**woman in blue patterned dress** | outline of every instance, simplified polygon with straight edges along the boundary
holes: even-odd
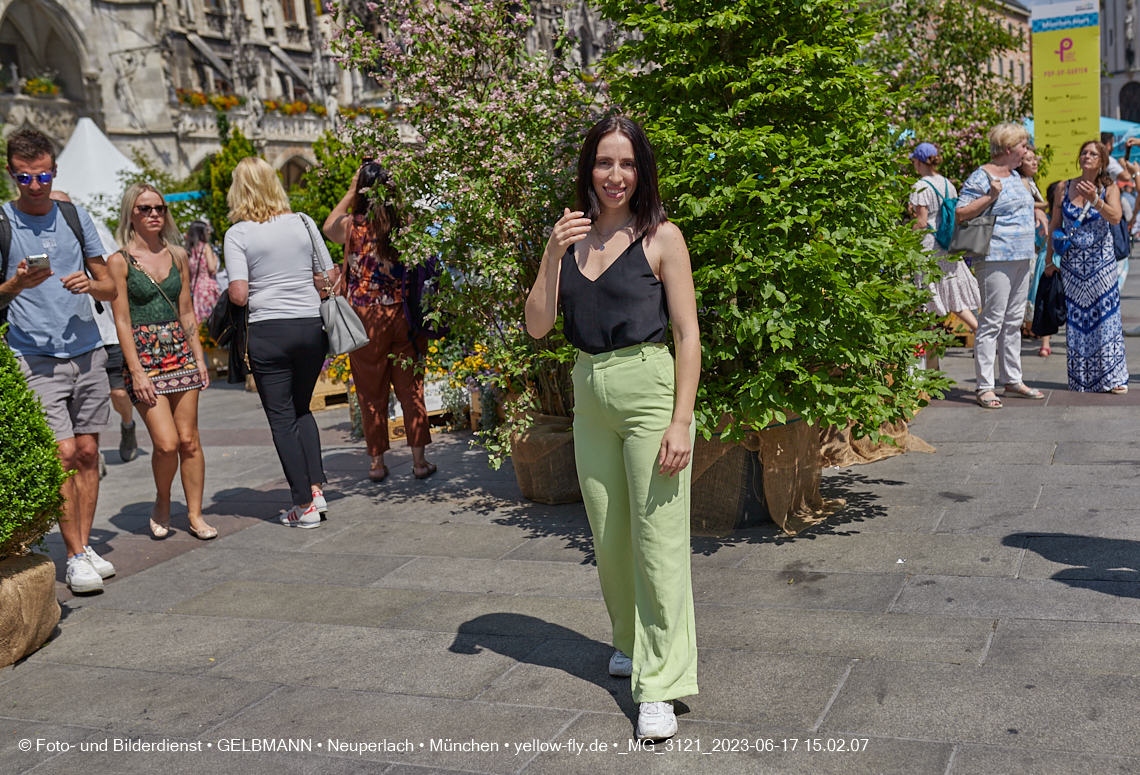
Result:
[[[1109,153],[1106,146],[1092,139],[1081,146],[1078,162],[1083,174],[1057,187],[1051,230],[1063,228],[1071,243],[1060,259],[1060,270],[1068,309],[1067,322],[1068,382],[1070,391],[1126,393],[1129,374],[1125,356],[1116,261],[1109,225],[1118,223],[1122,215],[1119,191],[1107,173]],[[1045,273],[1050,275],[1059,270],[1051,262],[1054,246],[1051,239],[1047,249]]]

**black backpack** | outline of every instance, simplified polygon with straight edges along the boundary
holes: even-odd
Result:
[[[0,282],[6,282],[9,265],[9,256],[12,240],[12,228],[11,223],[4,209],[0,205]],[[56,203],[81,247],[81,252],[86,254],[86,247],[82,227],[77,210],[74,204],[70,202],[57,201]],[[7,322],[8,307],[3,307],[0,311],[0,326]],[[102,303],[96,300],[95,305],[97,312],[102,313],[103,309]],[[87,271],[85,263],[83,270]],[[99,255],[102,255],[101,249]]]

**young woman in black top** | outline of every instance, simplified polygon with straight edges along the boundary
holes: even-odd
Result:
[[[580,350],[574,370],[576,464],[592,532],[601,585],[613,628],[614,653],[608,667],[613,676],[632,676],[633,698],[640,703],[637,738],[664,740],[678,731],[671,700],[697,693],[695,637],[690,569],[689,514],[690,464],[695,428],[693,412],[699,378],[701,354],[693,279],[688,252],[681,231],[667,220],[659,197],[655,157],[643,129],[628,119],[611,116],[590,129],[578,162],[577,211],[566,210],[554,227],[526,306],[527,331],[536,338],[546,335],[554,325],[561,304],[566,337]],[[675,365],[666,343],[670,318],[676,354]]]

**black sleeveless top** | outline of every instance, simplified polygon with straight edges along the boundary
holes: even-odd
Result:
[[[577,265],[575,245],[571,245],[562,259],[560,273],[560,300],[564,321],[563,331],[568,340],[579,349],[590,354],[598,354],[644,343],[665,343],[668,320],[668,309],[663,283],[654,276],[645,255],[641,237],[635,240],[593,283],[583,275]]]

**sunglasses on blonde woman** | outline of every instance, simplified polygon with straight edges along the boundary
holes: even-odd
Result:
[[[147,205],[137,205],[135,208],[142,216],[148,216],[153,212],[158,215],[164,215],[167,211],[167,206],[164,204],[155,206]]]

